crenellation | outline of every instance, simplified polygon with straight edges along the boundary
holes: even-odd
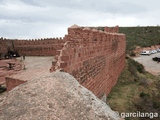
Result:
[[[14,48],[18,51],[20,55],[47,56],[55,56],[55,61],[52,62],[52,66],[50,70],[52,72],[58,70],[67,72],[74,76],[77,80],[81,84],[93,92],[97,96],[102,96],[103,94],[108,95],[112,88],[116,83],[119,75],[122,71],[125,65],[125,53],[126,39],[125,34],[119,33],[119,28],[118,26],[110,28],[109,27],[105,27],[104,31],[86,27],[84,28],[78,26],[78,25],[74,25],[68,28],[68,34],[61,38],[46,38],[30,39],[26,40],[22,39],[21,40],[15,39],[13,43],[14,43]],[[0,38],[0,45],[4,46],[5,48],[9,47],[13,48],[12,43],[13,39]],[[4,49],[3,52],[7,52]]]
[[[11,42],[13,41],[15,50],[17,50],[18,51],[20,55],[40,55],[40,56],[44,55],[44,56],[48,55],[50,56],[55,55],[58,53],[56,52],[59,48],[60,50],[64,41],[62,38],[44,38],[38,39],[40,38],[36,39],[7,39],[1,38],[0,41],[3,43],[0,43],[4,46],[3,47],[1,51],[3,54],[7,53],[7,49],[8,47],[12,49],[13,51],[13,46]],[[53,47],[50,47],[51,46]]]
[[[90,90],[96,95],[99,96],[102,94],[108,94],[113,86],[117,83],[118,76],[123,69],[125,65],[125,35],[123,34],[119,34],[118,31],[118,27],[112,28],[106,28],[105,31],[96,30],[96,29],[85,28],[81,28],[76,25],[74,25],[68,28],[68,35],[65,35],[64,39],[63,39],[65,42],[62,49],[59,53],[56,66],[54,64],[51,69],[52,70],[62,70],[71,74],[83,85]],[[114,75],[118,75],[115,78]],[[103,83],[108,83],[106,84],[101,84]]]

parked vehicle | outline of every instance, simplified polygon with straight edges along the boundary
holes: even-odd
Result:
[[[156,49],[158,51],[156,52],[160,52],[160,48]]]
[[[150,55],[152,53],[149,51],[143,51],[139,54],[144,55]]]
[[[160,62],[160,56],[159,57],[155,57],[151,59],[154,61]]]
[[[153,54],[157,53],[157,50],[151,50],[150,53]]]

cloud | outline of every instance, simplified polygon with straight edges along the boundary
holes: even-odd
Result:
[[[63,37],[67,32],[67,28],[72,25],[75,24],[82,26],[113,26],[117,25],[122,26],[127,26],[148,25],[146,26],[160,24],[159,21],[160,17],[159,13],[160,11],[159,6],[155,3],[157,2],[147,1],[144,2],[136,0],[128,2],[128,0],[113,0],[115,1],[107,0],[100,0],[102,1],[94,0],[67,0],[65,1],[59,0],[15,0],[0,0],[0,36],[10,38],[30,38],[53,37]],[[157,1],[159,0],[154,0]],[[152,2],[152,7],[151,5]]]
[[[132,14],[146,12],[147,10],[147,8],[143,6],[132,3],[126,2],[120,2],[120,3],[115,5],[115,8],[118,8],[114,10],[117,10],[114,12],[118,13],[127,14]]]

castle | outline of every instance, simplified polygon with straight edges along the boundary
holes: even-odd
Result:
[[[54,56],[56,60],[52,62],[52,65],[49,72],[53,72],[57,70],[66,72],[70,74],[75,77],[78,82],[85,87],[93,92],[96,96],[101,97],[109,94],[112,88],[116,83],[120,74],[125,66],[125,57],[126,39],[125,35],[119,32],[118,26],[113,28],[105,27],[104,31],[88,28],[87,27],[83,28],[76,25],[74,25],[68,28],[68,34],[63,38],[58,39],[58,38],[39,39],[33,40],[16,40],[0,38],[0,49],[1,53],[7,52],[7,48],[13,49],[19,52],[20,55],[33,56]],[[11,85],[15,82],[12,78],[9,78],[10,84],[9,88],[16,87]],[[23,83],[21,82],[17,83],[17,85]]]

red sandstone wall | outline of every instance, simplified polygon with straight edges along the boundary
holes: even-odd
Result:
[[[65,36],[63,40],[56,39],[27,40],[14,40],[14,47],[21,55],[25,54],[26,55],[57,55],[57,60],[52,63],[51,71],[57,70],[59,69],[69,73],[75,77],[79,82],[81,84],[93,92],[96,96],[100,97],[105,94],[107,95],[111,90],[116,83],[119,76],[125,66],[125,49],[126,43],[124,34],[118,34],[118,25],[114,28],[105,28],[105,32],[87,28],[83,29],[77,26],[73,26],[68,29],[68,35]],[[7,91],[11,90],[11,89],[20,84],[24,83],[26,81],[17,80],[10,78],[6,78],[7,87]],[[11,40],[3,40],[1,46],[6,45],[11,46]],[[63,49],[62,47],[63,44]]]
[[[82,29],[82,28],[75,26],[73,26],[68,29],[68,35],[66,35],[64,39],[65,41],[64,46],[57,57],[57,61],[53,61],[51,71],[54,71],[58,69],[62,70],[69,73],[75,77],[79,82],[81,84],[93,92],[96,96],[100,97],[104,94],[108,94],[111,90],[111,88],[115,85],[120,74],[125,66],[125,49],[126,43],[124,34],[114,33],[105,32],[96,30],[95,29],[91,30],[87,28]]]
[[[9,47],[12,51],[12,41],[11,40],[7,40],[3,38],[0,38],[0,53],[7,53],[7,50]]]
[[[53,56],[58,54],[57,50],[63,49],[62,48],[62,46],[64,42],[60,37],[60,39],[56,38],[57,39],[51,38],[47,38],[47,39],[25,40],[17,40],[13,39],[15,40],[9,39],[1,39],[0,42],[0,50],[2,53],[6,53],[8,47],[12,49],[10,50],[13,50],[13,47],[12,42],[13,42],[15,50],[17,50],[20,55],[35,56],[35,55],[38,56]]]
[[[105,32],[114,33],[119,33],[119,27],[117,26],[113,27],[105,27],[104,30]]]
[[[26,55],[31,55],[46,56],[53,56],[57,55],[57,50],[63,49],[62,48],[62,46],[64,42],[62,39],[43,39],[39,40],[18,40],[14,41],[15,47],[15,48],[21,55],[25,54]]]
[[[12,78],[6,77],[5,76],[6,84],[7,91],[9,91],[13,89],[15,87],[26,82],[27,81],[24,81]]]

